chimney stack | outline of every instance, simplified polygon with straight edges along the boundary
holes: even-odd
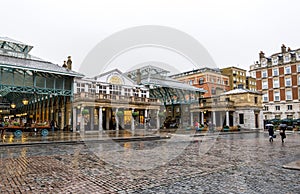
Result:
[[[286,47],[283,43],[281,47],[281,52],[284,53],[286,53]]]
[[[262,58],[265,58],[265,55],[263,51],[260,51],[259,56],[260,61]]]
[[[67,65],[67,69],[72,70],[72,63],[71,56],[68,56]]]
[[[67,65],[65,60],[64,63],[62,66],[62,67],[67,68]]]

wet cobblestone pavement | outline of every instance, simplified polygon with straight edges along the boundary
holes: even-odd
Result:
[[[254,133],[219,135],[214,135],[193,138],[190,143],[183,137],[182,141],[168,142],[169,140],[125,142],[85,142],[74,144],[59,144],[4,146],[0,146],[0,193],[300,193],[300,171],[285,169],[283,165],[300,159],[300,133],[288,133],[286,141],[283,145],[277,137],[273,143],[269,143],[267,133]],[[152,165],[141,155],[135,156],[136,152],[153,154],[150,162],[157,165]],[[170,153],[176,155],[166,162],[160,162]],[[133,163],[138,168],[133,168],[129,162]],[[127,161],[128,167],[121,161]],[[147,164],[151,168],[142,168]],[[155,149],[156,155],[150,151]],[[121,155],[113,155],[117,152]]]

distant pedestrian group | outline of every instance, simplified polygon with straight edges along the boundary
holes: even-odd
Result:
[[[280,124],[279,127],[280,132],[278,133],[280,134],[282,143],[284,143],[284,138],[285,140],[286,136],[285,132],[287,128],[287,124]],[[269,136],[269,141],[272,142],[273,142],[273,138],[276,138],[276,135],[274,133],[274,129],[273,125],[269,125],[268,127],[267,125]]]

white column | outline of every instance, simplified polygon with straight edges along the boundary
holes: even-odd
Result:
[[[159,110],[157,110],[156,119],[157,117],[157,129],[161,128],[160,127],[160,123]]]
[[[147,124],[146,119],[148,119],[148,109],[145,109],[144,119],[145,117],[144,126],[145,130],[147,128]]]
[[[116,129],[118,132],[119,128],[119,117],[117,116],[118,108],[116,108],[115,116],[116,122]]]
[[[61,119],[61,124],[60,129],[63,130],[65,125],[64,119],[65,117],[65,109],[63,108],[60,109]],[[42,115],[42,112],[41,113]]]
[[[193,125],[193,113],[191,111],[190,116],[190,123],[192,127]]]
[[[212,111],[213,117],[213,122],[212,122],[216,127],[216,116],[215,111]]]
[[[94,130],[94,107],[91,107],[90,110],[90,130]]]
[[[135,128],[134,123],[134,118],[131,114],[131,130],[133,130],[135,129],[134,126]],[[132,114],[134,111],[134,109],[132,109]]]
[[[102,111],[102,106],[100,106],[99,109],[99,115],[97,116],[99,116],[98,120],[99,118],[98,126],[98,130],[100,131],[104,130],[103,129],[102,125],[103,127],[103,121],[102,116],[103,118]]]
[[[78,115],[76,114],[77,112],[76,108],[73,108],[72,115],[73,120],[73,124],[72,129],[73,127],[73,132],[76,132],[77,121]]]
[[[205,113],[201,112],[201,124],[204,125],[204,114]]]
[[[229,111],[226,111],[226,126],[229,126]]]
[[[220,122],[220,126],[223,127],[223,112],[219,112]]]
[[[84,117],[82,113],[82,112],[84,109],[84,107],[81,107],[80,112],[81,115],[80,120],[80,132],[84,132],[85,131],[84,126]]]

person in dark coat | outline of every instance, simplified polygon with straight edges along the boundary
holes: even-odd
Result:
[[[283,144],[285,137],[286,139],[285,129],[286,131],[287,125],[285,124],[280,124],[279,126],[280,130],[280,134],[282,142]]]
[[[272,142],[273,142],[274,131],[273,126],[269,126],[268,128],[269,136],[269,141]]]

